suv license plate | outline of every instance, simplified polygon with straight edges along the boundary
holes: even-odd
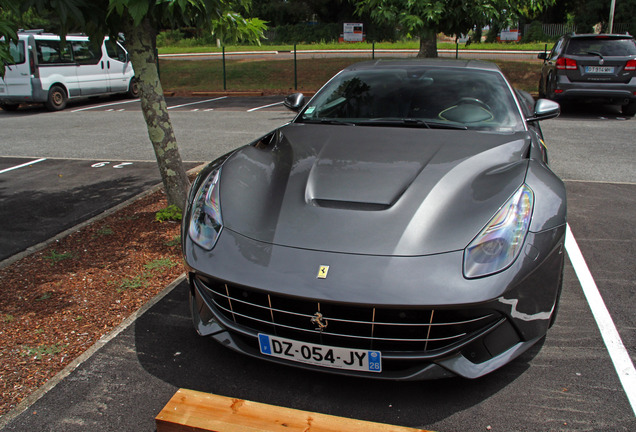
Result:
[[[586,66],[585,68],[585,72],[588,73],[605,73],[609,74],[614,73],[614,67],[608,66],[603,67],[601,66]]]
[[[363,350],[334,347],[302,342],[263,334],[259,334],[258,336],[261,353],[267,355],[297,362],[331,368],[371,372],[381,372],[381,353],[377,351]]]

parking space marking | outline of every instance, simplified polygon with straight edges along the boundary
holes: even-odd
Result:
[[[629,355],[623,343],[595,282],[573,235],[570,227],[568,224],[565,243],[566,249],[596,322],[625,392],[636,416],[636,371]]]
[[[227,98],[227,96],[224,96],[220,97],[211,99],[193,102],[188,103],[179,105],[172,106],[167,108],[168,110],[196,104],[204,103],[209,102],[221,100]]]
[[[115,102],[117,103],[113,103],[98,105],[72,110],[71,112],[79,112],[94,109],[98,109],[110,106],[118,105],[122,104],[126,104],[135,102],[139,102],[139,99],[132,99],[134,100]]]
[[[0,169],[0,174],[14,170],[24,167],[29,166],[42,161],[46,160],[46,158],[43,158],[35,160],[12,167],[1,170]]]
[[[263,106],[258,107],[247,110],[247,112],[251,112],[274,106],[281,105],[283,104],[283,101]]]

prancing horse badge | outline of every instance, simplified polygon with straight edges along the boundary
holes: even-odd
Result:
[[[319,270],[317,276],[318,279],[326,279],[329,270],[329,266],[324,265],[320,265]]]

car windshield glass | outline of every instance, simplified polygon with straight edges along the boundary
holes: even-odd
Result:
[[[500,132],[511,132],[523,130],[523,121],[510,89],[502,75],[496,72],[444,67],[398,68],[394,67],[344,71],[331,80],[305,108],[296,121],[348,125],[385,126],[460,129],[476,129]]]
[[[632,56],[636,55],[636,44],[633,39],[609,39],[600,37],[598,38],[581,38],[571,39],[566,50],[566,54],[575,55],[596,55],[600,54],[602,56]]]

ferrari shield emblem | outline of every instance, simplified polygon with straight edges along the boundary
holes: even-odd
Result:
[[[329,270],[329,266],[323,265],[322,264],[319,268],[319,270],[317,276],[318,279],[326,279]]]

